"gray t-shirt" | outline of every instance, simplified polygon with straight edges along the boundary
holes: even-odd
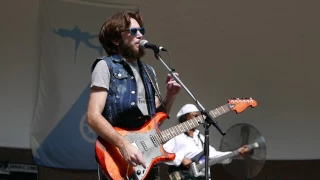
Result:
[[[92,73],[91,80],[91,87],[93,86],[102,87],[108,90],[109,90],[110,74],[107,63],[103,60],[100,60],[96,65]],[[149,115],[148,111],[145,96],[145,90],[139,71],[138,63],[137,62],[135,63],[128,63],[130,66],[134,74],[137,84],[137,100],[138,106],[141,111],[144,115]]]

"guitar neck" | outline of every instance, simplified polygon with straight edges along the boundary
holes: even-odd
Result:
[[[237,150],[235,151],[234,151],[230,153],[225,155],[218,158],[213,159],[209,160],[209,167],[216,164],[220,163],[226,160],[234,157],[240,154]],[[198,164],[197,167],[198,171],[200,171],[205,168],[205,164]]]
[[[216,164],[223,162],[223,161],[234,157],[240,154],[241,153],[237,150],[235,150],[228,154],[218,157],[219,158],[210,159],[208,163],[209,167]],[[205,164],[197,164],[196,166],[198,171],[200,171],[205,168]],[[254,143],[255,144],[248,145],[247,149],[248,148],[250,150],[254,149],[254,148],[258,147],[258,144]]]
[[[159,142],[160,143],[162,144],[175,137],[176,136],[181,134],[200,125],[200,124],[204,123],[205,116],[199,116],[182,123],[167,129],[161,132],[156,134],[155,137]],[[209,110],[209,114],[215,118],[228,112],[232,109],[231,108],[229,104],[226,104],[224,105],[210,111]]]

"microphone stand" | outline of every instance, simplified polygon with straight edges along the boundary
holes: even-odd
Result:
[[[162,60],[160,55],[159,54],[159,49],[153,49],[155,58],[160,61],[162,62],[162,63],[167,69],[171,75],[176,81],[178,83],[183,87],[190,96],[196,103],[196,104],[202,115],[201,117],[206,119],[205,120],[204,122],[205,134],[204,153],[205,157],[205,179],[208,180],[209,178],[209,163],[208,165],[209,159],[209,129],[210,125],[211,125],[215,126],[218,131],[223,135],[225,135],[225,132],[222,131],[218,124],[219,123],[213,120],[215,119],[211,116],[194,96],[183,83],[174,73],[174,69],[170,69],[163,60]]]

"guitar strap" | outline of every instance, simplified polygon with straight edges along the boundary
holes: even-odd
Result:
[[[167,110],[165,108],[162,97],[161,96],[159,88],[157,83],[156,78],[153,72],[151,72],[151,68],[146,67],[146,66],[143,62],[143,67],[155,91],[157,97],[158,97],[162,107],[165,113],[168,114],[167,112]],[[168,115],[168,119],[169,119],[169,115]],[[150,75],[151,74],[153,75]]]
[[[198,154],[192,158],[191,157],[192,162],[194,162],[198,163],[204,154],[204,148],[203,151]],[[200,137],[200,133],[199,132],[198,137],[201,142],[203,149],[204,147],[204,143]]]

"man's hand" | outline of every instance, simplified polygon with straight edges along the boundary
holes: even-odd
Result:
[[[244,145],[238,149],[239,152],[241,156],[245,156],[243,155],[251,150],[248,149],[248,145]]]
[[[181,85],[177,83],[173,77],[172,78],[171,74],[169,74],[167,75],[166,84],[167,92],[167,96],[172,97],[176,96],[180,91],[181,87]],[[178,73],[173,73],[177,76],[179,76]]]
[[[191,163],[192,163],[191,159],[184,157],[181,163],[184,167],[189,168],[190,168]]]
[[[138,149],[138,148],[132,145],[129,141],[125,140],[124,144],[123,142],[123,147],[119,150],[121,151],[124,158],[127,163],[132,166],[142,165],[145,169],[146,167],[146,166],[141,153]]]

